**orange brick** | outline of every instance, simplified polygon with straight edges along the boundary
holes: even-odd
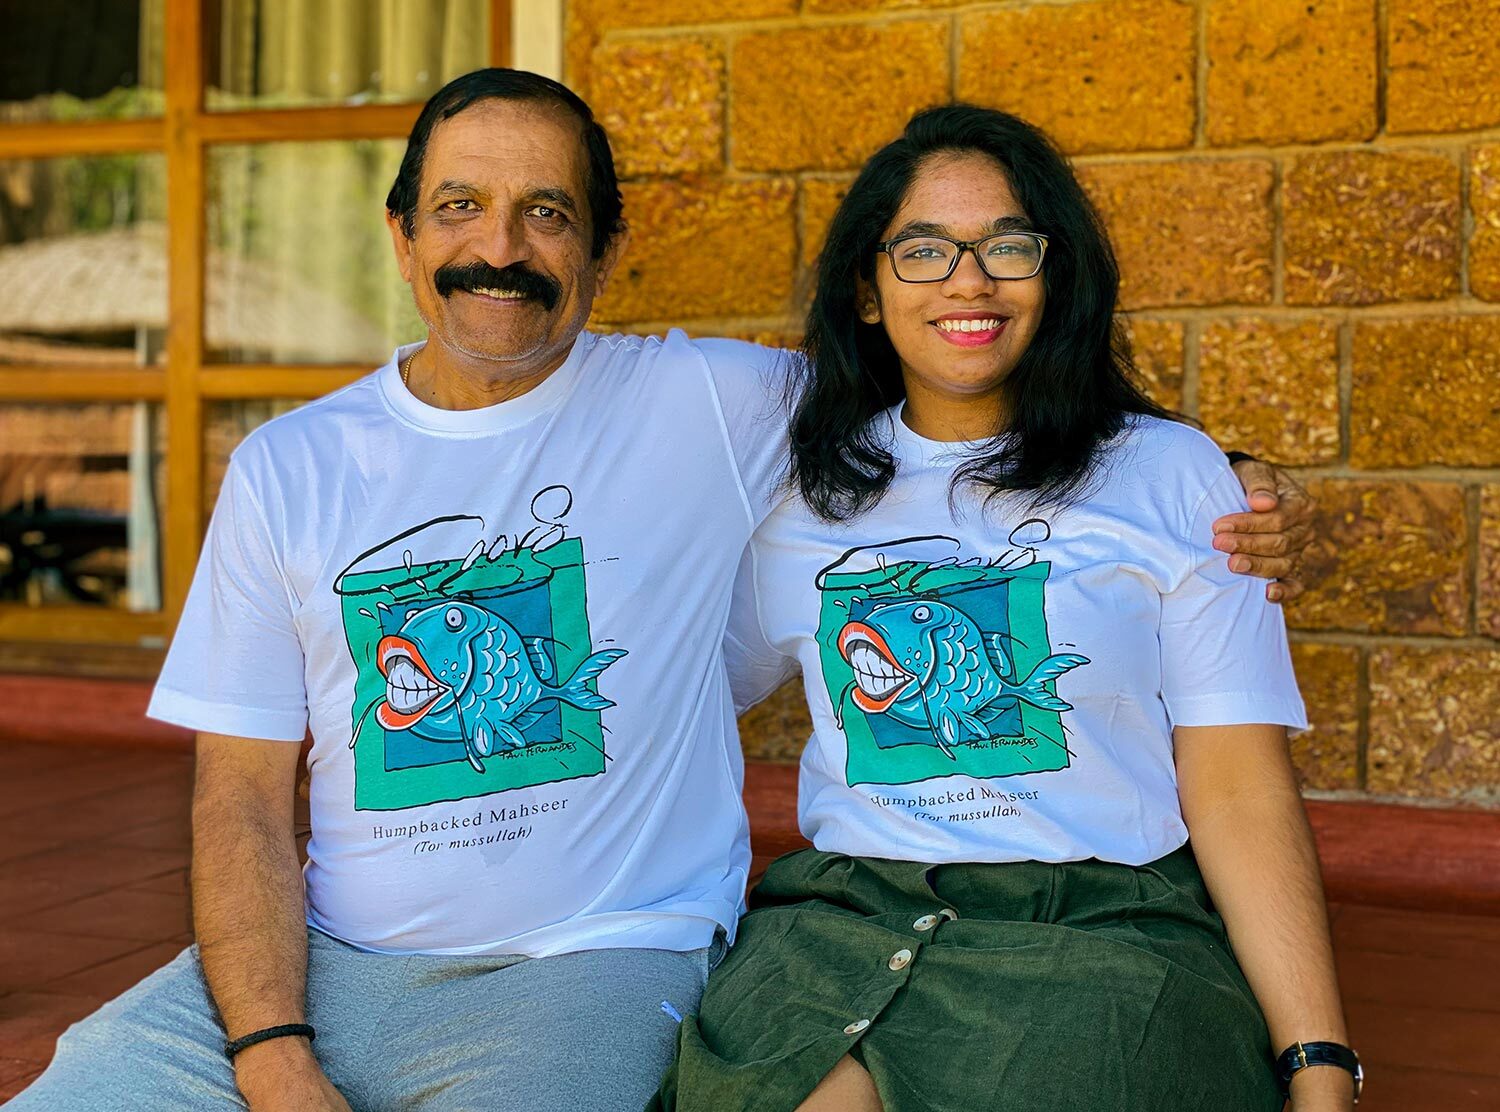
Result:
[[[813,14],[838,14],[870,12],[924,10],[955,6],[971,0],[804,0],[804,11]]]
[[[798,0],[569,0],[570,15],[576,15],[578,22],[602,30],[625,27],[648,27],[744,20],[795,15],[798,8]]]
[[[1481,489],[1479,547],[1477,568],[1478,578],[1478,633],[1500,640],[1500,484],[1486,484]]]
[[[1195,124],[1194,6],[1174,0],[1099,0],[1084,3],[1048,4],[962,15],[958,91],[960,99],[1007,110],[1043,128],[1066,150],[1076,153],[1160,149],[1190,146]]]
[[[800,675],[785,684],[769,697],[754,707],[739,719],[739,730],[742,748],[747,759],[785,763],[796,763],[813,730]]]
[[[914,20],[874,25],[842,25],[746,34],[734,44],[731,62],[731,161],[740,170],[855,169],[880,147],[899,134],[915,111],[949,99],[948,21]]]
[[[1304,788],[1319,790],[1350,790],[1359,788],[1359,717],[1358,698],[1361,650],[1351,646],[1297,643],[1290,648],[1298,682],[1307,709],[1311,728],[1291,740],[1292,756]]]
[[[1400,646],[1376,650],[1370,658],[1370,731],[1367,788],[1373,792],[1425,797],[1440,797],[1489,804],[1500,802],[1500,651],[1431,649]]]
[[[1470,594],[1467,571],[1465,492],[1460,485],[1432,482],[1317,480],[1307,485],[1319,502],[1315,538],[1302,559],[1301,572],[1309,591],[1288,607],[1288,620],[1295,628],[1365,632],[1462,636],[1467,632]]]
[[[1474,296],[1491,301],[1500,301],[1500,145],[1475,148],[1469,158],[1469,198],[1473,219],[1473,231],[1469,244],[1468,258],[1470,291]]]
[[[598,45],[614,31],[623,28],[644,28],[685,24],[689,25],[795,15],[799,0],[624,0],[570,0],[566,5],[566,27],[564,39],[564,81],[578,94],[593,104],[595,87],[592,60]]]
[[[1178,162],[1094,164],[1079,168],[1079,176],[1105,220],[1122,268],[1121,305],[1127,309],[1161,306],[1270,302],[1272,293],[1273,218],[1270,203],[1273,174],[1271,163],[1263,160],[1194,160]]]
[[[627,217],[642,233],[632,241],[595,313],[600,322],[678,321],[700,317],[769,315],[789,311],[795,269],[794,184],[781,180],[736,181],[666,180],[624,184],[622,189]]]
[[[1169,410],[1180,411],[1183,403],[1184,357],[1184,325],[1180,322],[1126,317],[1126,326],[1132,346],[1138,380],[1152,400]]]
[[[1212,323],[1206,328],[1200,343],[1199,415],[1209,433],[1220,442],[1287,465],[1310,465],[1337,461],[1340,448],[1337,331],[1335,325],[1323,321],[1283,322],[1252,318]]]
[[[847,193],[850,184],[848,180],[806,179],[801,183],[802,205],[802,264],[807,267],[815,266],[829,226],[839,204]]]
[[[1313,154],[1297,159],[1286,173],[1283,190],[1286,301],[1295,304],[1367,304],[1385,301],[1432,299],[1453,295],[1459,288],[1460,177],[1458,167],[1444,155],[1424,152],[1351,151]]]
[[[1495,0],[1388,0],[1389,37],[1386,112],[1388,130],[1394,133],[1448,131],[1487,127],[1500,123],[1500,28],[1500,3]]]
[[[1355,329],[1352,355],[1351,462],[1355,467],[1500,466],[1500,317],[1496,316],[1453,316],[1361,323]]]
[[[699,38],[673,38],[610,42],[594,51],[590,89],[592,105],[610,137],[620,177],[720,170],[723,163],[723,137],[725,58],[718,41]]]
[[[1209,66],[1207,93],[1207,136],[1215,144],[1256,142],[1272,144],[1333,139],[1368,139],[1376,131],[1376,0],[1219,0],[1208,6],[1207,47]]]

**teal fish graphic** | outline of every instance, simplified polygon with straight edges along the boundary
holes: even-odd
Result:
[[[461,742],[471,767],[482,773],[484,756],[525,747],[528,742],[522,731],[542,718],[548,701],[561,701],[586,710],[599,711],[616,705],[586,686],[627,651],[610,648],[588,656],[565,683],[553,685],[556,670],[541,638],[524,638],[512,625],[491,611],[467,602],[443,601],[411,613],[397,633],[383,637],[376,648],[376,664],[386,681],[386,693],[375,703],[377,720],[387,731],[407,730],[430,741]]]
[[[855,679],[845,693],[866,714],[885,714],[905,725],[931,733],[934,743],[951,759],[954,744],[990,739],[998,717],[1019,700],[1050,711],[1069,711],[1073,707],[1046,688],[1046,683],[1089,660],[1074,653],[1055,654],[1042,661],[1026,679],[1017,682],[999,634],[983,632],[972,618],[954,606],[935,600],[909,600],[878,605],[861,620],[850,620],[839,633],[838,650],[854,671]]]

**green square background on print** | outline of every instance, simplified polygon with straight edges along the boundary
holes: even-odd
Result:
[[[872,599],[912,597],[917,594],[942,596],[944,590],[971,586],[981,580],[1007,583],[1010,646],[1016,675],[1026,676],[1051,653],[1044,608],[1044,587],[1051,565],[1042,561],[1020,569],[930,566],[920,562],[904,562],[879,571],[827,574],[823,581],[818,638],[823,677],[833,704],[842,716],[847,745],[847,784],[903,784],[956,775],[991,778],[1065,769],[1070,763],[1060,714],[1021,702],[1019,708],[1022,725],[1020,737],[1036,741],[1034,749],[1002,744],[991,747],[969,745],[953,746],[951,759],[935,745],[912,744],[882,749],[876,742],[867,716],[846,697],[841,709],[838,700],[854,680],[853,671],[838,650],[838,634],[848,619],[849,596]],[[913,584],[920,577],[920,592]]]
[[[444,595],[509,588],[528,583],[547,581],[558,674],[571,675],[591,652],[581,539],[568,539],[539,552],[528,548],[478,560],[467,571],[459,559],[350,575],[344,579],[341,603],[346,637],[357,671],[352,721],[360,723],[355,743],[355,810],[396,810],[445,801],[456,801],[524,787],[602,774],[606,762],[600,714],[559,702],[563,738],[575,742],[572,752],[559,753],[554,745],[523,749],[486,758],[484,773],[477,772],[464,760],[392,770],[385,767],[384,730],[367,709],[385,694],[385,680],[373,660],[383,630],[368,601],[376,597],[387,599],[392,607],[430,600],[433,596],[411,583],[418,578],[428,583],[445,582]],[[396,595],[378,591],[382,584],[402,584]]]

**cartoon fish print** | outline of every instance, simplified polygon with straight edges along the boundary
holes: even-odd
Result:
[[[469,764],[478,772],[484,772],[483,757],[524,747],[529,743],[521,731],[541,718],[549,701],[561,701],[586,710],[599,711],[616,705],[587,687],[587,683],[628,652],[617,649],[602,650],[587,657],[565,683],[554,685],[555,667],[540,638],[524,638],[512,625],[491,611],[464,601],[441,601],[410,614],[397,633],[383,637],[376,649],[376,663],[387,684],[385,694],[374,704],[377,722],[389,731],[407,730],[426,740],[463,743]]]
[[[1073,652],[1048,656],[1024,680],[1017,683],[999,634],[982,632],[975,620],[954,606],[937,600],[908,600],[878,605],[861,620],[850,620],[840,631],[837,648],[856,676],[844,695],[867,714],[885,714],[904,725],[930,732],[934,743],[952,760],[954,744],[989,739],[999,715],[1020,700],[1050,711],[1070,711],[1072,706],[1045,688],[1045,683],[1089,661]]]

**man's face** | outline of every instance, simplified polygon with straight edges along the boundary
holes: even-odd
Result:
[[[561,362],[587,320],[594,298],[602,291],[617,254],[614,244],[600,260],[591,257],[592,228],[586,193],[586,154],[578,121],[562,107],[547,103],[488,99],[434,126],[425,152],[413,233],[409,240],[396,217],[387,216],[403,278],[411,285],[417,307],[435,344],[474,359],[521,365],[518,372]]]

